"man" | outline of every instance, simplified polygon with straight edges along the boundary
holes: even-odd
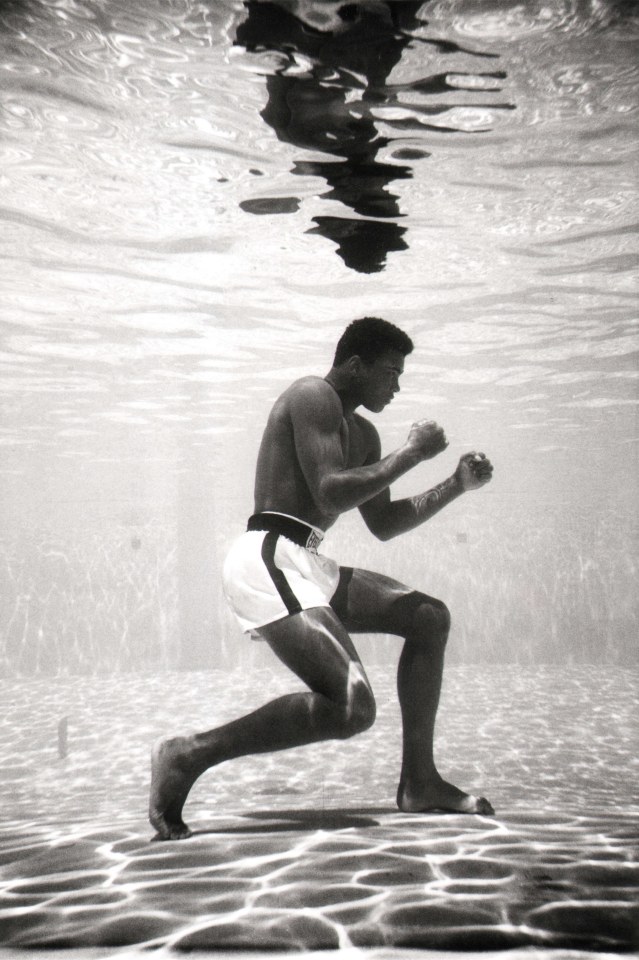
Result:
[[[326,377],[307,376],[293,383],[274,404],[262,440],[256,469],[255,510],[246,532],[232,546],[224,566],[226,595],[244,630],[266,641],[278,658],[306,683],[310,691],[282,696],[246,716],[206,733],[160,740],[153,752],[150,818],[160,840],[190,837],[181,809],[194,782],[208,768],[235,757],[274,751],[333,738],[347,738],[368,728],[376,719],[373,693],[349,633],[382,632],[404,637],[397,682],[403,729],[403,755],[396,803],[402,811],[441,810],[485,814],[494,813],[489,801],[466,793],[441,778],[433,759],[433,739],[450,617],[444,603],[378,573],[343,567],[316,552],[324,533],[344,511],[357,507],[370,531],[383,541],[417,527],[465,491],[481,487],[491,480],[492,466],[484,454],[466,453],[452,476],[421,495],[393,501],[388,490],[395,479],[448,447],[443,429],[431,420],[413,423],[406,442],[382,459],[378,431],[355,410],[361,406],[374,413],[382,412],[398,390],[405,359],[414,347],[407,334],[382,319],[367,317],[350,323],[339,341],[332,368]]]

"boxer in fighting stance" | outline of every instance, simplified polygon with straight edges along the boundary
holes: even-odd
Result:
[[[255,487],[255,511],[244,534],[232,546],[224,564],[225,594],[244,631],[267,642],[277,657],[305,683],[310,690],[282,696],[243,717],[208,732],[159,740],[153,751],[150,820],[160,840],[176,840],[191,836],[181,812],[193,783],[208,768],[240,756],[276,751],[333,738],[347,738],[369,728],[376,718],[373,693],[350,634],[358,632],[394,634],[405,639],[398,666],[397,686],[402,718],[403,751],[397,803],[402,812],[440,811],[486,814],[494,812],[487,799],[469,794],[442,779],[434,763],[433,740],[449,623],[449,612],[442,602],[386,576],[360,569],[342,567],[317,551],[324,534],[340,514],[357,506],[370,532],[383,541],[417,527],[457,497],[490,482],[493,467],[483,453],[464,454],[452,476],[423,494],[392,501],[388,487],[410,469],[442,452],[448,445],[443,429],[433,421],[421,420],[412,425],[406,442],[382,459],[378,433],[372,423],[355,411],[361,406],[374,413],[382,412],[398,390],[405,358],[414,348],[409,336],[385,320],[368,317],[350,323],[338,343],[333,366],[326,377],[308,376],[296,381],[276,400],[267,422],[258,457]]]

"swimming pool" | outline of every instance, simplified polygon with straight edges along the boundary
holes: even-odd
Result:
[[[3,799],[0,941],[11,946],[293,949],[353,948],[630,950],[636,837],[637,564],[636,93],[637,13],[624,0],[365,2],[191,0],[13,0],[0,10],[1,479],[2,487],[0,638]],[[377,424],[386,451],[397,447],[418,417],[443,424],[450,448],[395,485],[398,495],[424,490],[450,473],[463,451],[484,449],[496,466],[491,486],[451,506],[425,527],[388,545],[375,543],[352,514],[330,531],[325,549],[343,563],[375,567],[444,599],[454,616],[438,742],[456,776],[487,789],[499,812],[494,821],[400,815],[393,806],[399,733],[392,682],[398,644],[389,638],[363,638],[360,648],[380,696],[380,719],[372,732],[350,744],[227,767],[197,786],[189,813],[200,835],[188,846],[150,845],[145,815],[150,740],[160,733],[215,722],[289,680],[272,671],[264,646],[246,642],[224,608],[219,582],[220,558],[251,512],[256,447],[271,403],[292,378],[329,369],[335,342],[348,320],[378,314],[404,327],[415,341],[400,394]],[[58,756],[57,729],[66,717],[68,756]]]

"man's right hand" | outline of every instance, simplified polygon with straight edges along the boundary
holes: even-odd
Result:
[[[409,433],[407,444],[418,458],[419,461],[430,459],[442,452],[448,445],[444,431],[435,421],[421,420],[413,424]]]

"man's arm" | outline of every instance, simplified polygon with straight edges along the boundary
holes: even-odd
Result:
[[[388,540],[400,534],[407,532],[424,523],[452,501],[468,490],[476,489],[488,483],[492,477],[493,467],[484,454],[472,452],[462,457],[454,474],[434,487],[421,494],[392,502],[388,490],[360,506],[360,511],[371,532],[381,540]]]
[[[321,511],[327,514],[336,515],[363,504],[387,489],[389,485],[420,462],[437,454],[447,446],[443,430],[431,421],[421,421],[413,425],[406,442],[392,454],[359,467],[347,468],[347,435],[340,402],[333,389],[321,380],[299,384],[297,395],[291,405],[291,415],[297,456],[307,484],[315,502]]]

